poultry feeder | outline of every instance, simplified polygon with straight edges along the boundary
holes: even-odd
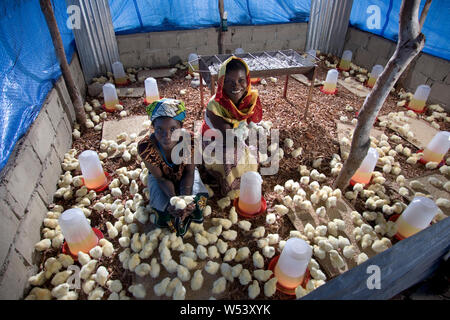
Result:
[[[103,235],[100,230],[91,227],[82,210],[78,208],[74,208],[66,210],[62,213],[58,220],[63,235],[65,240],[62,251],[66,254],[70,254],[76,261],[78,252],[90,253],[88,252],[97,245],[99,240],[103,238]]]
[[[379,65],[374,65],[376,66],[373,66],[370,76],[366,84],[367,87],[372,88],[375,84],[375,83],[379,76],[383,71],[384,70],[383,66]]]
[[[115,84],[118,86],[125,86],[129,84],[129,80],[124,70],[123,66],[121,62],[117,61],[112,64],[113,73],[115,81]]]
[[[428,162],[434,162],[439,163],[440,166],[444,164],[444,157],[450,147],[450,132],[446,131],[441,131],[436,134],[428,144],[424,150],[420,150],[417,152],[423,152],[423,157],[419,161],[424,164]]]
[[[144,102],[146,105],[150,104],[155,101],[160,99],[160,97],[156,79],[150,77],[144,80],[145,87],[145,91],[146,97],[144,98]]]
[[[341,71],[346,71],[350,70],[350,65],[352,57],[352,52],[349,50],[345,50],[347,51],[344,51],[339,65],[338,68]]]
[[[98,192],[105,190],[109,183],[109,174],[104,171],[100,162],[98,155],[95,151],[90,150],[86,150],[81,153],[78,158],[83,177],[83,182],[86,187],[90,190]]]
[[[368,185],[372,178],[372,174],[376,165],[379,156],[377,150],[374,148],[369,148],[368,152],[366,156],[358,169],[349,182],[352,186],[358,183]]]
[[[188,57],[188,62],[189,66],[188,71],[191,76],[193,76],[193,73],[199,70],[199,59],[197,54],[195,53],[190,53]]]
[[[103,106],[102,106],[105,110],[109,112],[113,112],[116,111],[115,105],[119,104],[119,101],[115,85],[110,83],[108,83],[103,86],[103,90],[104,100],[105,102]]]
[[[402,240],[411,236],[424,229],[429,226],[431,222],[434,217],[438,212],[438,208],[434,201],[428,198],[424,197],[416,196],[411,202],[402,214],[397,217],[392,217],[391,221],[395,221],[397,225],[398,230],[396,236],[395,236],[398,240]]]
[[[246,218],[252,218],[258,216],[262,214],[266,211],[267,207],[266,201],[262,195],[261,186],[263,181],[259,173],[252,171],[250,171],[243,174],[241,178],[240,185],[240,196],[234,200],[234,205],[239,215]]]
[[[311,49],[306,52],[306,58],[309,62],[314,63],[315,63],[316,59],[316,51],[315,49]]]
[[[333,94],[337,93],[337,90],[336,85],[337,87],[338,72],[336,69],[332,69],[328,71],[326,79],[324,84],[325,85],[320,88],[320,91],[326,94]]]
[[[406,108],[413,111],[417,113],[424,113],[425,111],[425,105],[431,90],[431,88],[427,85],[419,85],[416,90],[414,95],[410,102],[406,105]]]
[[[280,255],[275,256],[269,263],[269,270],[273,271],[273,276],[277,277],[277,290],[289,295],[295,295],[295,289],[300,285],[305,288],[310,278],[310,274],[307,267],[312,257],[312,249],[303,239],[297,238],[290,238],[286,243]]]

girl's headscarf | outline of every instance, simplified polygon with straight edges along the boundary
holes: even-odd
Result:
[[[216,115],[222,118],[229,123],[233,125],[233,127],[237,127],[241,121],[245,120],[248,122],[252,121],[256,123],[260,122],[262,119],[262,109],[257,90],[252,90],[251,87],[250,73],[247,65],[244,60],[235,56],[231,56],[230,58],[223,62],[219,70],[217,92],[211,99],[208,104],[207,109],[211,111]],[[244,66],[245,66],[247,79],[247,85],[246,92],[237,107],[226,95],[223,90],[227,64],[234,59],[241,61]]]
[[[169,117],[179,121],[183,122],[186,116],[185,105],[183,101],[174,99],[166,98],[155,101],[151,104],[146,107],[146,111],[149,116],[150,120],[153,122],[155,118],[162,117]]]

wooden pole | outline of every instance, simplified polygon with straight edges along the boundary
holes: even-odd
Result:
[[[400,11],[399,34],[396,50],[384,69],[374,87],[363,104],[358,116],[358,121],[353,136],[349,155],[333,185],[334,189],[338,188],[344,190],[347,186],[350,180],[361,164],[367,154],[370,144],[370,131],[376,118],[378,113],[394,85],[414,57],[417,56],[424,46],[425,42],[425,37],[420,31],[418,11],[419,11],[420,0],[403,0]]]
[[[219,54],[222,54],[223,52],[223,45],[224,39],[223,39],[222,22],[223,17],[224,13],[224,5],[223,0],[218,0],[219,11],[220,15],[220,23],[218,37],[218,48]]]
[[[310,102],[312,97],[312,94],[315,82],[317,71],[317,67],[314,67],[314,70],[312,80],[311,80],[308,94],[305,111],[304,116],[304,120],[308,119],[307,118],[309,107]]]
[[[287,95],[288,82],[290,74],[287,74],[286,77],[284,88],[283,95],[284,99],[285,97],[286,99]]]
[[[82,132],[86,130],[86,116],[80,91],[78,89],[72,76],[69,65],[67,61],[63,43],[60,34],[54,14],[53,8],[50,0],[39,0],[41,9],[45,17],[51,36],[52,40],[60,65],[63,77],[72,102],[74,106],[77,122],[80,124]]]

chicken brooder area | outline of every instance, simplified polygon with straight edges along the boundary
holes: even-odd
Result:
[[[155,215],[149,206],[148,170],[138,157],[137,143],[152,130],[145,109],[143,89],[148,68],[130,68],[125,71],[130,82],[119,90],[119,103],[113,112],[105,112],[103,95],[86,97],[87,131],[80,135],[79,126],[75,124],[72,149],[65,154],[57,190],[41,229],[42,240],[34,246],[41,255],[38,273],[27,280],[31,286],[24,299],[94,300],[155,299],[293,299],[302,297],[334,278],[400,242],[395,217],[404,211],[416,195],[431,198],[439,208],[431,223],[438,223],[450,214],[450,158],[444,158],[443,163],[421,164],[420,142],[424,129],[418,130],[415,121],[435,132],[450,130],[450,117],[440,105],[428,105],[424,113],[417,113],[404,107],[413,97],[413,93],[393,90],[386,100],[373,127],[371,145],[379,155],[370,183],[349,185],[345,190],[333,189],[332,185],[348,155],[352,133],[365,97],[356,95],[339,83],[337,94],[324,94],[319,86],[313,87],[311,104],[305,118],[305,103],[310,87],[290,77],[287,98],[282,98],[285,77],[266,77],[252,86],[258,90],[263,108],[263,121],[257,125],[261,130],[279,129],[279,143],[269,141],[268,155],[260,154],[261,167],[266,166],[274,156],[279,159],[279,170],[275,175],[262,176],[262,193],[267,204],[267,211],[257,217],[243,218],[232,204],[237,194],[221,195],[218,184],[200,166],[200,172],[210,196],[204,211],[204,223],[192,223],[183,239],[171,231],[154,227]],[[201,105],[198,74],[188,75],[188,65],[179,63],[168,71],[169,75],[156,79],[160,96],[184,100],[187,116],[184,127],[195,132],[194,121],[203,120],[204,109]],[[277,289],[277,279],[274,275],[274,262],[290,238],[300,238],[310,245],[312,256],[301,284],[290,290]],[[89,251],[71,255],[58,221],[63,211],[79,207],[90,225],[103,235]],[[109,178],[106,189],[96,191],[87,188],[81,172],[79,157],[84,150],[96,151]],[[351,63],[350,71],[340,72],[339,77],[347,83],[354,82],[356,90],[370,90],[362,86],[368,78],[368,71]],[[318,54],[317,69],[318,84],[325,80],[328,70],[335,68],[339,58]],[[132,123],[113,136],[104,131],[109,123],[115,127],[128,120]],[[101,88],[107,82],[114,84],[113,74],[94,79],[94,86]],[[204,98],[209,100],[211,91],[207,88]],[[139,90],[140,96],[132,97]]]

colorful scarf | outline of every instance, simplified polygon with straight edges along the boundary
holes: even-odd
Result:
[[[166,98],[155,101],[151,104],[146,107],[146,111],[149,116],[151,121],[159,117],[169,117],[179,121],[183,122],[186,116],[185,105],[183,101],[174,99]]]
[[[207,109],[213,112],[217,116],[221,117],[235,128],[237,127],[241,121],[253,122],[257,123],[262,120],[262,109],[257,90],[252,90],[249,69],[245,61],[240,58],[232,56],[222,63],[218,76],[218,80],[217,93],[208,101]],[[248,84],[244,98],[243,97],[237,107],[226,95],[223,90],[227,64],[234,59],[236,59],[242,62],[246,69],[247,83]]]

